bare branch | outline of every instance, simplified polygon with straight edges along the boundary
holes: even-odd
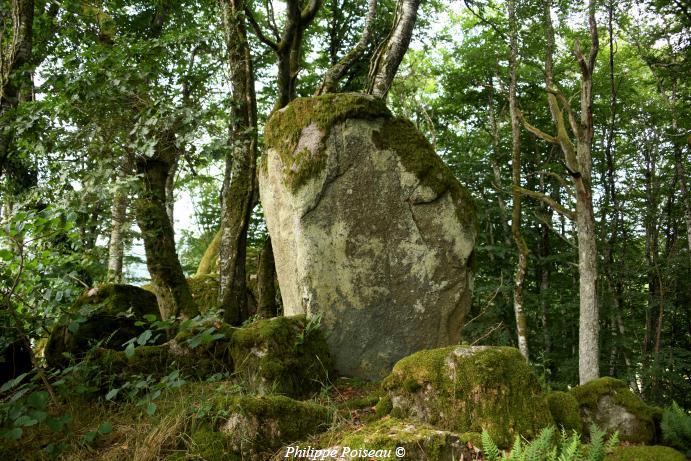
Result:
[[[560,144],[557,138],[542,131],[538,128],[532,125],[523,117],[522,113],[519,112],[519,116],[525,128],[536,136],[548,142],[555,144]]]
[[[551,197],[545,194],[535,191],[530,190],[519,186],[514,186],[514,190],[521,193],[521,194],[541,201],[552,208],[558,213],[570,219],[571,220],[575,220],[576,216],[576,212],[568,209],[559,203]]]
[[[247,18],[253,31],[259,40],[263,43],[268,46],[275,51],[278,51],[279,44],[273,41],[264,34],[260,26],[254,17],[251,10],[246,6],[244,10]]]

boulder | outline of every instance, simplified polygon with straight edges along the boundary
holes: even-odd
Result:
[[[64,354],[68,353],[81,359],[91,346],[100,341],[103,348],[123,349],[123,344],[130,339],[142,333],[147,327],[136,323],[151,315],[160,318],[156,296],[149,291],[132,285],[110,284],[89,289],[79,297],[69,311],[54,328],[46,345],[44,353],[47,364],[52,367],[63,367],[69,362]]]
[[[208,421],[201,422],[196,430],[192,433],[190,451],[200,459],[215,460],[239,459],[251,461],[269,459],[280,447],[326,430],[331,422],[331,412],[327,408],[313,403],[297,401],[284,396],[255,397],[251,396],[235,396],[216,400],[213,404]]]
[[[582,425],[583,433],[587,433],[587,428],[593,423],[610,434],[618,430],[621,441],[649,444],[654,440],[656,434],[654,420],[655,409],[646,404],[628,388],[624,382],[610,377],[603,377],[574,388],[570,391],[578,402]]]
[[[499,447],[509,447],[517,434],[530,439],[538,435],[540,429],[553,423],[546,401],[535,374],[517,349],[505,347],[467,346],[456,346],[438,349],[421,351],[399,361],[382,384],[391,400],[391,415],[422,421],[441,429],[462,433],[487,431]]]
[[[260,194],[272,244],[285,315],[321,316],[338,373],[378,380],[386,375],[397,360],[418,350],[457,344],[464,317],[470,307],[473,251],[476,230],[472,199],[410,121],[394,118],[380,99],[360,94],[331,94],[313,98],[298,99],[271,116],[264,131],[268,152],[261,160],[259,171]]]
[[[473,448],[463,436],[435,428],[423,423],[400,420],[392,417],[387,417],[357,428],[342,435],[338,444],[322,450],[322,455],[302,457],[291,455],[285,448],[280,456],[292,459],[321,459],[337,461],[348,461],[354,459],[395,459],[415,461],[449,461],[482,459],[479,455],[479,449]]]
[[[233,333],[230,351],[236,374],[242,378],[251,391],[261,394],[277,393],[292,396],[303,396],[321,389],[328,381],[328,377],[332,367],[332,362],[327,344],[317,322],[307,320],[304,316],[295,316],[258,320],[245,327],[237,329]]]

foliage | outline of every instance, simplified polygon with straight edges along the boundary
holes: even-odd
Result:
[[[498,448],[487,431],[482,432],[483,455],[487,461],[539,461],[543,460],[554,461],[603,461],[608,453],[612,452],[619,442],[618,435],[614,433],[605,443],[605,432],[593,425],[590,429],[590,444],[581,443],[580,435],[575,431],[570,434],[565,430],[558,432],[551,426],[544,428],[535,439],[529,442],[522,441],[520,435],[516,436],[513,446],[509,453],[502,453]]]
[[[661,427],[663,441],[668,445],[686,453],[687,456],[691,455],[691,416],[680,408],[675,401],[670,407],[666,408],[662,416]]]

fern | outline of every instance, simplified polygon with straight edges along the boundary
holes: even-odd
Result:
[[[562,434],[562,443],[560,451],[561,452],[558,458],[558,461],[574,461],[579,458],[580,438],[577,432],[574,431],[571,436],[567,438],[565,433]]]
[[[587,461],[601,461],[604,457],[604,442],[605,432],[593,423],[590,427],[590,447],[588,451]]]
[[[486,461],[500,461],[500,452],[498,448],[487,431],[483,430],[481,437],[482,439],[483,451],[483,455]]]
[[[547,458],[550,452],[550,448],[552,448],[552,441],[555,431],[555,429],[552,425],[543,429],[535,440],[526,448],[524,456],[524,461],[542,461]]]

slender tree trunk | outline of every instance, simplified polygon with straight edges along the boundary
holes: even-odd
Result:
[[[521,183],[520,120],[517,107],[517,72],[518,46],[516,9],[515,0],[508,0],[510,36],[509,51],[509,71],[510,75],[509,94],[509,105],[512,134],[512,181],[513,185],[512,200],[513,200],[511,230],[518,252],[518,260],[514,280],[513,301],[519,350],[525,358],[529,359],[527,323],[524,308],[523,293],[526,275],[529,251],[527,246],[521,234],[521,194],[520,189]]]
[[[175,181],[177,173],[179,162],[179,155],[176,155],[172,162],[166,181],[166,211],[170,222],[171,228],[175,229],[174,212],[175,198],[174,194],[175,190]]]
[[[141,190],[134,206],[138,223],[142,233],[147,259],[147,264],[156,293],[162,318],[176,317],[191,318],[199,312],[193,300],[176,252],[174,233],[167,211],[166,202],[166,185],[173,161],[177,156],[173,131],[167,131],[161,134],[156,147],[156,154],[151,158],[137,157],[135,167],[138,174],[142,175]]]
[[[271,318],[277,316],[277,311],[275,283],[275,266],[272,249],[271,240],[269,236],[262,249],[258,266],[257,283],[258,301],[257,314],[263,318]]]
[[[368,78],[369,82],[368,93],[381,98],[385,98],[392,84],[397,71],[409,46],[417,16],[420,0],[399,0],[397,6],[394,22],[389,35],[379,47],[372,59]]]
[[[231,152],[226,158],[226,166],[221,199],[221,227],[219,269],[220,281],[220,299],[225,321],[232,324],[239,324],[248,317],[245,261],[247,232],[252,209],[257,146],[256,99],[254,85],[254,75],[243,15],[244,0],[222,0],[221,3],[230,70],[233,108],[230,142],[233,147]]]
[[[129,191],[120,183],[131,174],[128,156],[124,155],[122,163],[119,167],[117,172],[116,181],[121,184],[116,184],[116,189],[113,198],[113,202],[111,208],[111,230],[109,246],[108,269],[108,281],[112,283],[122,283],[123,279],[123,267],[125,240],[125,236],[128,229],[127,213],[127,209],[129,202]]]
[[[502,228],[504,232],[503,239],[505,244],[510,245],[511,233],[509,228],[508,221],[507,205],[503,197],[504,191],[502,184],[501,172],[499,156],[500,152],[500,136],[498,123],[494,105],[495,105],[494,94],[494,77],[490,77],[488,83],[488,110],[492,142],[492,155],[490,155],[490,161],[493,175],[493,179],[492,183],[496,192]]]

